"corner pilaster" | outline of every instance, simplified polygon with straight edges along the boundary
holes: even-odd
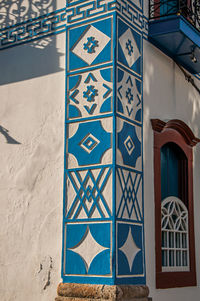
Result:
[[[144,28],[142,0],[109,0],[105,1],[93,0],[67,0],[66,93],[66,133],[64,198],[63,223],[63,251],[62,274],[64,284],[59,285],[57,301],[74,300],[81,298],[108,300],[123,300],[128,293],[128,300],[149,300],[146,286],[144,241],[143,198],[143,48],[143,32]],[[104,292],[111,291],[110,297],[97,294]],[[88,292],[88,288],[93,292],[91,296],[85,296],[83,291]],[[138,293],[140,289],[136,285],[141,285],[142,295]]]

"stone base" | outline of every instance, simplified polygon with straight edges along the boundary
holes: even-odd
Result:
[[[64,283],[60,283],[57,290],[58,296],[54,301],[84,301],[99,301],[151,301],[152,299],[148,297],[149,293],[149,290],[147,286],[123,285],[96,285],[84,284]]]

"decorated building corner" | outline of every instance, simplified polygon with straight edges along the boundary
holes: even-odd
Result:
[[[142,38],[144,29],[143,16],[143,3],[138,1],[137,5],[132,1],[123,2],[111,1],[67,1],[67,30],[66,117],[66,137],[64,219],[63,258],[62,274],[65,283],[80,283],[118,285],[145,285],[144,225],[143,202],[143,168],[142,145],[143,121],[143,43]],[[132,16],[127,17],[127,7],[138,15],[137,19]]]
[[[200,242],[198,230],[200,226],[199,212],[200,178],[199,168],[200,162],[199,136],[200,100],[200,17],[198,1],[116,0],[14,0],[10,1],[2,0],[0,4],[0,63],[1,67],[0,84],[0,164],[1,243],[0,254],[0,301],[35,301],[106,301],[179,301],[198,300],[200,293],[199,285],[200,273],[199,262]]]

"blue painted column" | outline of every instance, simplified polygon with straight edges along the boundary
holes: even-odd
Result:
[[[144,232],[143,213],[143,159],[142,155],[143,107],[143,37],[144,21],[142,0],[67,0],[67,47],[66,82],[66,143],[65,172],[63,240],[63,261],[62,270],[63,282],[72,283],[107,284],[145,284]]]

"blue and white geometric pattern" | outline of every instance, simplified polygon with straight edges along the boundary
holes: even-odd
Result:
[[[109,113],[112,109],[112,92],[113,88],[112,77],[112,68],[104,68],[106,69],[95,70],[90,72],[86,72],[79,75],[69,76],[68,79],[68,104],[67,109],[68,115],[68,119],[92,117],[101,114]]]
[[[72,1],[68,0],[67,9],[67,23],[70,24],[77,22],[83,21],[87,19],[90,19],[94,17],[104,16],[110,12],[114,11],[114,10],[118,11],[121,15],[133,25],[137,26],[141,31],[141,29],[146,30],[146,19],[142,12],[143,2],[142,0],[84,0],[76,0]]]
[[[80,147],[81,147],[90,154],[94,149],[100,142],[100,141],[91,134],[88,134],[84,139],[80,145]]]
[[[108,62],[112,60],[112,49],[111,45],[112,35],[112,29],[111,18],[106,18],[106,19],[86,25],[72,28],[69,29],[69,38],[68,42],[69,48],[69,53],[68,70],[72,70],[104,63]]]
[[[89,219],[103,219],[112,217],[112,171],[111,167],[103,167],[99,169],[77,170],[67,171],[67,194],[65,202],[66,219],[72,220]]]
[[[140,0],[133,0],[135,1],[127,0],[117,0],[117,10],[125,19],[125,20],[129,21],[132,25],[136,26],[139,30],[143,30],[145,27],[145,18],[142,11],[140,7],[144,6],[143,5],[143,3],[139,4]],[[143,2],[142,0],[141,1],[142,2]]]
[[[123,119],[119,118],[117,119],[118,129],[117,143],[118,149],[118,153],[117,158],[118,164],[128,166],[141,171],[141,127],[132,124],[122,120]]]
[[[135,148],[135,146],[130,136],[128,136],[124,142],[124,145],[129,155],[130,156],[134,150]]]
[[[67,108],[66,117],[67,122],[66,159],[65,187],[64,220],[65,235],[64,244],[63,279],[70,282],[114,284],[145,284],[144,250],[143,231],[143,204],[142,141],[142,31],[144,26],[142,10],[143,6],[142,0],[67,0],[67,75],[66,104]]]
[[[120,68],[118,68],[117,77],[117,109],[118,112],[123,115],[130,119],[130,121],[135,121],[140,123],[142,120],[142,112],[141,106],[142,108],[141,97],[141,81],[126,71],[124,71]]]
[[[143,185],[142,162],[142,75],[142,31],[147,33],[147,19],[143,14],[143,0],[66,0],[66,7],[55,11],[49,10],[43,11],[43,15],[27,15],[29,7],[35,7],[37,12],[41,3],[49,9],[52,0],[43,1],[13,0],[3,6],[8,8],[12,5],[14,14],[5,14],[0,3],[0,50],[37,40],[55,34],[66,32],[67,51],[66,72],[66,139],[64,220],[63,281],[111,284],[119,283],[130,284],[140,284],[145,283],[144,248],[143,233],[143,200],[142,191]],[[6,27],[2,25],[9,16],[15,20],[15,13],[25,18],[21,21],[9,23],[10,27]],[[21,10],[13,7],[20,1]]]
[[[111,258],[110,254],[111,238],[111,223],[91,223],[89,224],[85,223],[71,224],[73,223],[67,225],[66,230],[66,258],[65,269],[64,273],[68,275],[111,275]]]
[[[80,123],[75,123],[69,124],[68,135],[69,135],[68,142],[68,168],[72,168],[80,166],[89,165],[99,164],[103,163],[111,163],[112,157],[109,151],[111,147],[111,141],[112,123],[112,119],[110,118],[105,119],[101,121],[100,120],[88,122]]]
[[[116,217],[121,220],[124,219],[134,221],[142,222],[143,218],[142,199],[142,174],[140,173],[133,172],[129,170],[121,168],[117,168],[117,186],[117,192],[116,197],[117,195],[116,204]]]
[[[68,24],[77,22],[94,17],[102,17],[108,13],[108,12],[112,11],[117,7],[117,3],[116,0],[67,0],[67,20]]]
[[[142,224],[120,223],[118,223],[118,256],[117,261],[118,259],[118,267],[117,274],[118,272],[118,277],[123,276],[127,276],[134,277],[139,276],[144,277],[144,269],[143,246],[143,229]]]
[[[137,31],[129,26],[119,18],[118,19],[118,32],[119,36],[118,45],[118,62],[129,68],[138,75],[140,76],[142,71],[141,60],[141,53],[142,35]]]

